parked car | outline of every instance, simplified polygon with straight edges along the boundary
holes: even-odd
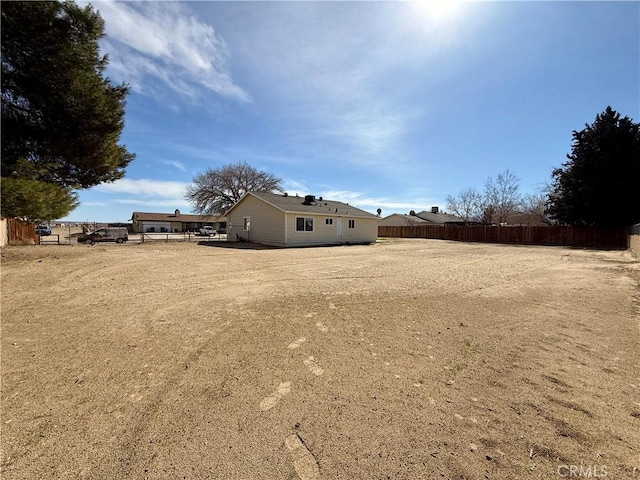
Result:
[[[50,227],[46,225],[37,225],[35,231],[36,234],[40,236],[46,236],[51,235],[52,232]]]
[[[215,236],[217,233],[213,226],[203,226],[205,227],[201,227],[199,230],[200,235],[208,235]]]
[[[110,242],[123,243],[128,241],[128,230],[124,227],[110,227],[97,230],[93,232],[81,235],[76,239],[80,243],[89,243],[93,244],[99,242]]]

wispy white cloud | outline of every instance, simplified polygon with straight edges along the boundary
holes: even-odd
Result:
[[[125,178],[112,183],[104,183],[92,188],[91,190],[107,196],[108,202],[87,202],[82,204],[86,206],[96,206],[97,203],[139,206],[154,210],[172,210],[176,208],[191,208],[184,196],[186,191],[187,184],[182,182],[145,179],[129,179]]]
[[[293,179],[283,179],[283,187],[286,192],[294,194],[297,193],[301,195],[307,194],[310,191],[305,182],[298,181]]]
[[[227,68],[228,51],[226,43],[213,27],[201,21],[192,14],[187,6],[178,2],[127,2],[101,1],[94,4],[104,19],[107,36],[103,43],[103,48],[110,56],[110,71],[131,85],[133,90],[149,95],[156,93],[150,80],[156,81],[180,96],[195,99],[202,91],[210,91],[224,97],[240,101],[248,101],[251,97],[234,82]]]
[[[176,208],[188,208],[192,206],[184,199],[175,198],[177,199],[147,199],[149,200],[141,199],[115,199],[114,202],[121,205],[138,205],[148,207],[152,207],[160,209],[168,209],[172,210]]]
[[[401,200],[396,199],[392,200],[387,197],[375,197],[369,196],[361,192],[344,190],[337,191],[324,191],[322,194],[323,197],[331,200],[340,201],[368,211],[375,212],[378,208],[382,209],[382,215],[385,216],[394,213],[407,213],[411,210],[424,210],[435,204],[433,201],[426,198],[408,198]]]
[[[182,162],[173,160],[160,160],[160,162],[164,164],[169,165],[179,170],[184,172],[187,170],[185,165]]]
[[[253,72],[255,78],[260,79],[260,90],[254,88],[257,102],[274,102],[278,109],[276,116],[284,126],[284,134],[294,142],[305,142],[347,153],[350,163],[367,166],[377,163],[385,155],[400,149],[408,134],[413,132],[417,118],[424,113],[420,102],[406,101],[409,92],[397,88],[399,69],[405,61],[406,37],[392,28],[387,13],[406,7],[383,5],[378,2],[362,2],[333,4],[329,2],[265,2],[258,5],[259,16],[252,12],[241,29],[242,35],[234,35],[229,40],[245,68]]]
[[[412,121],[419,113],[408,110],[403,112],[393,111],[382,102],[373,100],[363,102],[351,109],[337,112],[332,115],[326,115],[316,120],[321,124],[311,134],[331,137],[359,154],[350,157],[357,163],[363,162],[369,165],[388,163],[386,154],[395,152],[403,138],[411,129]]]
[[[202,160],[213,163],[220,162],[225,162],[227,159],[224,154],[209,147],[204,147],[181,143],[174,141],[168,141],[167,147],[179,153],[195,159]]]
[[[127,194],[139,197],[174,198],[184,197],[188,183],[172,181],[162,181],[146,179],[129,179],[125,178],[111,183],[103,183],[91,189],[99,192],[119,194]]]

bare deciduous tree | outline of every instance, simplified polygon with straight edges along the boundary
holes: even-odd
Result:
[[[467,222],[472,221],[478,221],[485,224],[505,224],[517,219],[522,215],[523,200],[519,192],[519,179],[513,172],[506,170],[495,178],[489,176],[484,184],[484,190],[482,194],[473,188],[468,188],[455,195],[449,195],[446,200],[448,210]]]
[[[467,222],[477,219],[481,214],[482,208],[482,195],[476,190],[472,188],[468,188],[455,195],[449,195],[446,199],[447,205],[447,209],[454,214]]]
[[[259,192],[282,192],[282,180],[274,175],[256,169],[245,162],[240,162],[235,164],[229,164],[216,169],[208,169],[204,172],[195,176],[192,184],[187,187],[186,199],[192,204],[197,212],[208,215],[219,215],[224,213],[239,200],[246,193],[250,191]]]
[[[553,223],[547,214],[547,209],[548,195],[544,193],[534,193],[532,194],[528,194],[523,197],[522,196],[521,205],[522,212],[525,214],[529,224],[540,225],[550,225]]]
[[[447,200],[447,208],[453,213],[466,221],[478,221],[484,224],[515,224],[538,225],[551,225],[552,223],[547,214],[550,187],[543,188],[537,193],[532,193],[522,196],[519,192],[519,179],[511,170],[506,170],[495,178],[489,177],[484,184],[484,191],[480,193],[472,188],[468,188],[455,195],[448,195]]]
[[[521,201],[519,190],[519,178],[512,172],[508,170],[498,175],[495,180],[490,176],[485,183],[484,201],[486,206],[491,206],[493,210],[490,223],[495,223],[500,224],[507,223],[511,215],[518,211]]]
[[[496,215],[496,209],[493,205],[489,204],[485,204],[482,210],[482,212],[480,218],[480,222],[483,224],[492,224],[494,219]]]

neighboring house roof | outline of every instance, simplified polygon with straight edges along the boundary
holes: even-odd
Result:
[[[428,222],[433,223],[442,224],[452,222],[464,222],[464,219],[456,216],[444,213],[436,213],[425,211],[421,211],[423,212],[416,213],[416,216]]]
[[[385,221],[393,218],[403,222],[403,223],[408,225],[412,224],[431,223],[423,219],[416,216],[404,214],[392,214],[388,216],[381,219],[381,223]]]
[[[208,222],[212,223],[221,221],[225,221],[223,217],[208,215],[182,214],[178,211],[171,213],[161,213],[139,212],[133,212],[131,220],[136,221],[153,221],[176,222]]]
[[[321,215],[346,216],[364,218],[379,218],[375,215],[352,206],[343,202],[327,200],[320,197],[315,197],[315,201],[310,203],[305,202],[305,196],[289,195],[264,192],[247,192],[238,202],[227,211],[225,215],[227,215],[249,195],[251,195],[261,200],[286,213],[316,214]]]

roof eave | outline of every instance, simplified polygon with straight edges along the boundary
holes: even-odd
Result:
[[[338,213],[330,211],[326,212],[315,212],[305,211],[281,210],[287,213],[291,214],[308,215],[329,216],[338,217],[365,218],[374,219],[378,219],[380,218],[372,214],[365,215],[361,214],[342,213]]]

